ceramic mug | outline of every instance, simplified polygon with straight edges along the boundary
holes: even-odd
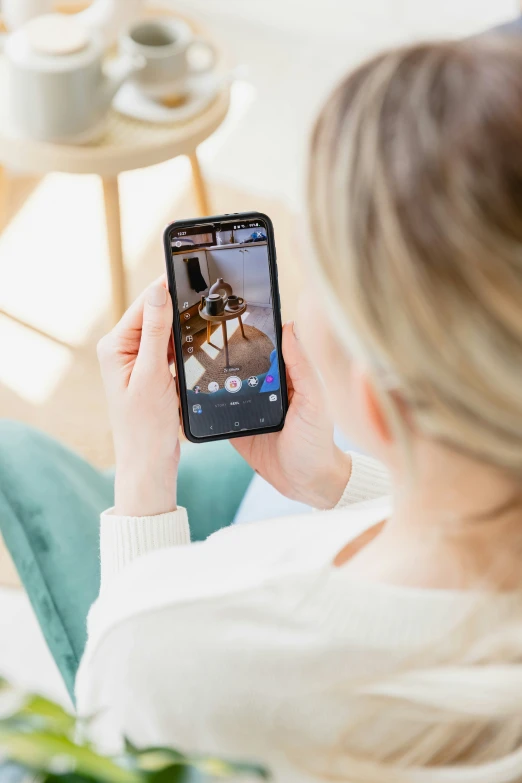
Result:
[[[229,295],[227,303],[227,307],[232,310],[238,309],[244,304],[244,299],[235,295]]]
[[[133,79],[133,84],[144,94],[157,99],[172,99],[181,98],[186,94],[188,87],[188,80],[191,76],[208,72],[214,67],[217,59],[217,52],[214,46],[209,42],[194,36],[189,26],[182,20],[146,20],[133,24],[120,39],[120,48],[123,53],[145,57],[146,65]],[[201,68],[195,68],[190,62],[189,56],[192,49],[196,47],[207,49],[209,55],[208,63]]]

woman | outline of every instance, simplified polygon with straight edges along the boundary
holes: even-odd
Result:
[[[282,493],[323,510],[315,514],[231,527],[189,547],[189,522],[175,494],[179,458],[177,397],[167,360],[173,308],[162,282],[150,287],[100,345],[100,359],[110,407],[117,461],[115,507],[101,516],[101,591],[89,618],[89,639],[76,684],[79,712],[96,716],[91,731],[110,748],[126,736],[139,745],[171,744],[185,750],[258,761],[270,769],[276,781],[513,781],[522,780],[522,592],[520,588],[522,496],[522,53],[516,41],[484,38],[475,41],[423,45],[379,55],[343,81],[330,97],[317,122],[311,146],[308,215],[314,250],[314,287],[323,299],[305,302],[299,324],[284,326],[283,347],[292,394],[284,431],[233,442],[247,462]],[[343,430],[371,458],[341,454],[333,444],[330,410]]]

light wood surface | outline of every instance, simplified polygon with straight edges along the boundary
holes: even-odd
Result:
[[[198,157],[196,150],[189,156],[192,172],[196,199],[200,216],[204,217],[211,214],[206,185],[202,174]]]
[[[119,186],[117,176],[102,178],[108,248],[110,264],[112,293],[112,320],[114,324],[120,320],[127,306],[126,276],[125,272],[122,245]]]
[[[66,145],[22,139],[15,134],[10,126],[5,97],[5,77],[0,66],[0,161],[17,170],[42,175],[51,172],[61,172],[77,174],[97,174],[101,176],[114,176],[122,172],[154,165],[181,155],[191,156],[200,144],[222,124],[229,107],[230,85],[224,84],[215,99],[203,112],[183,122],[170,125],[148,123],[120,115],[114,109],[109,112],[105,132],[98,140],[84,145]]]

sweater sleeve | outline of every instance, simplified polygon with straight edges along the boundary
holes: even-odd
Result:
[[[100,542],[101,574],[101,590],[131,561],[149,552],[174,546],[190,544],[190,532],[186,508],[179,507],[174,511],[154,516],[136,517],[114,515],[111,508],[101,514]]]
[[[373,500],[390,494],[391,490],[390,478],[387,470],[381,463],[374,459],[351,451],[352,469],[350,477],[342,496],[335,508],[340,509],[359,502]]]

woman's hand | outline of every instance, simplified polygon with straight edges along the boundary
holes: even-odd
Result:
[[[333,443],[333,424],[327,412],[321,382],[315,369],[308,359],[297,337],[295,325],[291,322],[284,325],[282,347],[287,370],[287,380],[290,404],[283,430],[276,433],[239,438],[232,441],[235,448],[254,469],[283,495],[318,508],[332,508],[339,501],[351,474],[351,459]]]
[[[173,314],[172,303],[163,278],[159,279],[137,299],[110,333],[98,343],[98,354],[109,407],[116,457],[115,514],[133,516],[155,515],[176,509],[176,484],[179,459],[179,422],[178,399],[175,381],[169,369],[169,351]]]

